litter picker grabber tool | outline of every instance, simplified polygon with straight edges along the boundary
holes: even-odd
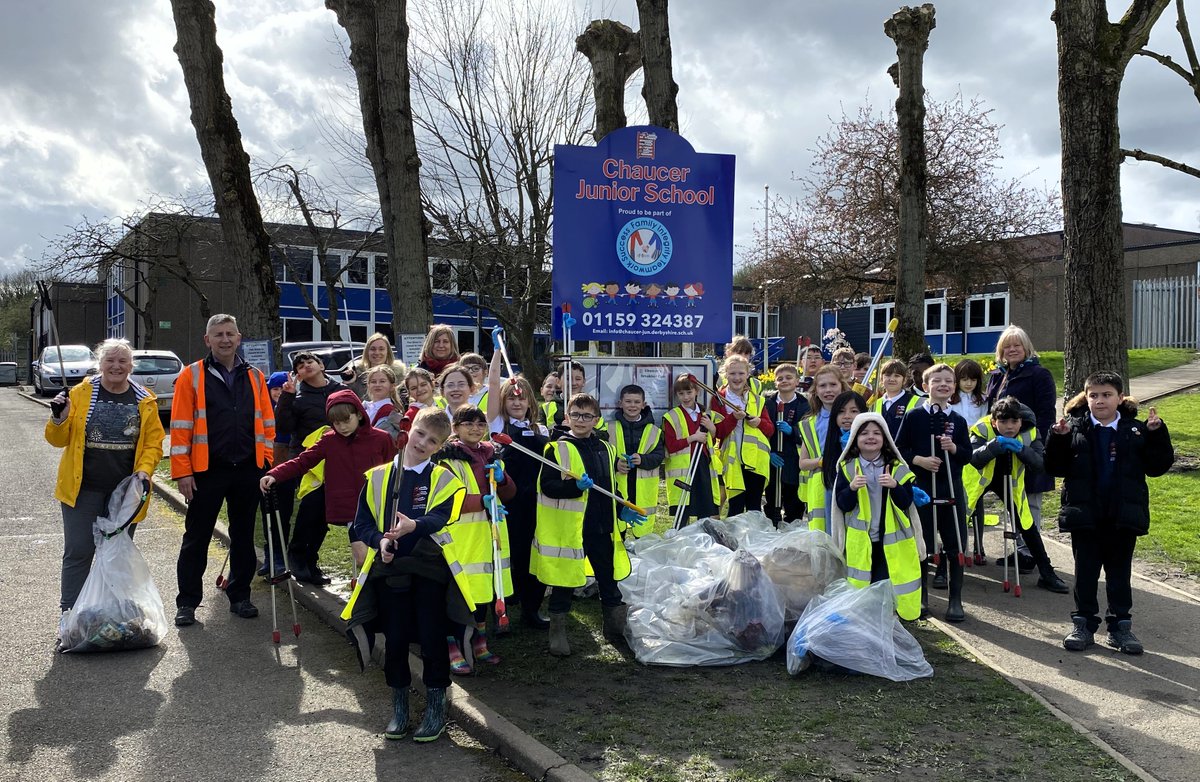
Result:
[[[704,445],[700,443],[694,443],[690,454],[688,475],[685,482],[677,478],[674,483],[682,490],[677,507],[673,525],[673,529],[678,530],[683,528],[683,521],[687,515],[686,510],[689,503],[695,477],[700,461],[700,452]]]
[[[700,381],[694,374],[687,374],[693,384],[710,395],[710,397],[719,398],[725,406],[733,410],[740,410],[744,411],[743,407],[734,403],[719,395],[716,390]]]
[[[40,280],[36,282],[39,293],[43,310],[49,314],[51,336],[56,349],[63,391],[67,391],[68,385],[64,362],[61,349],[61,342],[47,284]],[[55,411],[56,417],[59,411]]]
[[[353,583],[351,594],[339,618],[349,621],[356,603],[367,580],[369,573],[377,554],[377,548],[369,548],[359,572]],[[392,472],[394,484],[390,502],[384,508],[384,518],[388,519],[385,532],[391,530],[395,518],[394,513],[397,506],[397,494],[401,482],[400,478],[401,464],[403,450],[392,459]]]
[[[493,433],[491,438],[494,443],[512,447],[525,454],[571,478],[578,480],[583,476],[574,473],[559,464],[516,442],[505,433]],[[646,510],[608,490],[595,484],[591,489],[609,497],[625,507],[644,517],[649,516]]]
[[[503,571],[502,548],[499,535],[500,511],[495,474],[492,469],[487,469],[491,503],[490,513],[491,517],[491,530],[493,546],[493,585],[495,596],[494,610],[496,617],[497,628],[502,631],[507,630],[509,626],[509,620],[507,616],[503,585]]]
[[[1020,573],[1018,563],[1017,545],[1018,533],[1018,522],[1013,503],[1013,481],[1011,474],[1005,476],[1004,493],[1004,513],[1005,521],[1003,529],[1004,547],[1003,555],[1004,569],[1002,588],[1004,592],[1012,591],[1015,597],[1021,597]],[[1010,563],[1015,574],[1015,582],[1010,582],[1009,577]],[[1012,553],[1010,562],[1009,547],[1009,540],[1012,540]]]
[[[887,329],[870,363],[866,372],[863,377],[863,383],[865,386],[872,387],[872,378],[880,362],[885,349],[894,336],[894,334],[898,326],[898,318],[893,318],[889,321]]]
[[[782,477],[783,467],[774,469],[774,507],[779,510],[781,523],[786,521],[786,512],[783,508],[782,499]],[[784,405],[777,394],[775,400],[777,410],[776,423],[776,450],[782,457],[784,437],[779,425],[784,422]]]
[[[809,337],[806,336],[798,338],[797,365],[797,371],[800,376],[799,391],[807,391],[811,386],[812,382],[812,378],[806,375],[804,367],[805,362],[812,343]]]
[[[272,639],[275,644],[279,644],[281,640],[277,619],[276,586],[282,582],[286,582],[293,620],[292,629],[295,637],[300,637],[301,627],[297,616],[294,593],[294,587],[287,559],[286,547],[281,551],[284,567],[282,572],[276,571],[274,552],[275,540],[273,534],[267,534],[269,581],[271,588],[272,628]],[[273,488],[264,495],[264,511],[267,515],[274,532],[278,533],[280,542],[283,540],[282,522],[279,513],[277,496]]]
[[[492,331],[492,336],[500,353],[506,369],[509,379],[515,376],[506,348],[504,337],[504,330],[498,327]]]
[[[938,519],[937,506],[949,504],[952,509],[952,517],[957,547],[957,562],[959,566],[965,566],[966,559],[964,553],[962,535],[959,524],[958,509],[953,476],[947,468],[949,491],[949,498],[938,498],[938,487],[937,472],[933,476],[931,483],[931,502],[933,521],[936,530]],[[933,404],[930,408],[930,447],[931,455],[937,455],[937,438],[946,435],[949,424],[948,416],[939,405]],[[937,548],[933,556],[934,565],[940,565],[941,549]],[[948,457],[943,450],[942,463],[946,464]]]
[[[974,543],[973,550],[973,564],[981,566],[985,564],[986,558],[983,541],[984,525],[982,502],[977,512],[972,515],[971,521],[972,525]]]
[[[229,581],[225,576],[225,572],[229,562],[230,556],[230,551],[227,547],[222,565],[215,582],[216,588],[223,591],[228,587]]]

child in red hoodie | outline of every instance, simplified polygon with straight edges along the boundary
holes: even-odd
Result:
[[[347,526],[354,520],[361,491],[366,482],[365,471],[391,460],[396,452],[392,439],[386,432],[372,428],[364,406],[353,391],[345,388],[330,395],[326,403],[326,415],[332,427],[315,444],[292,459],[272,468],[260,481],[260,487],[265,494],[276,482],[297,478],[324,461],[324,472],[326,524],[310,530],[296,529],[289,550],[297,561],[290,563],[298,579],[316,566],[320,547],[324,540],[328,524]],[[366,553],[366,545],[351,538],[356,565],[360,566]]]

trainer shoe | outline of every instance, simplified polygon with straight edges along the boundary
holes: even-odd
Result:
[[[231,603],[230,608],[230,612],[235,614],[241,618],[250,619],[257,617],[259,613],[258,609],[253,605],[249,599],[244,600]]]
[[[177,610],[174,620],[174,624],[178,627],[190,626],[196,623],[195,614],[195,607],[185,606],[180,606]]]
[[[1062,642],[1065,649],[1072,651],[1083,651],[1094,644],[1094,633],[1088,627],[1088,622],[1086,617],[1078,617],[1073,617],[1074,629]]]
[[[1133,655],[1140,655],[1145,651],[1142,643],[1133,633],[1131,629],[1131,620],[1119,620],[1114,627],[1110,627],[1107,640],[1108,645],[1126,654]]]

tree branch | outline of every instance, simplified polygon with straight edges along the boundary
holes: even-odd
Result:
[[[1123,157],[1135,159],[1140,161],[1156,163],[1167,168],[1187,174],[1194,177],[1200,178],[1200,169],[1190,166],[1156,154],[1146,152],[1140,149],[1127,150],[1123,148],[1120,150]]]

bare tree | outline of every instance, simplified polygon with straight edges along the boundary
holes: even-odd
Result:
[[[622,23],[607,19],[590,21],[583,33],[576,38],[576,49],[588,59],[591,66],[595,108],[595,116],[592,133],[594,140],[598,142],[611,132],[627,125],[624,103],[625,86],[629,79],[641,66],[641,42],[639,36]]]
[[[1065,307],[1065,392],[1069,395],[1081,390],[1087,374],[1103,367],[1127,375],[1127,340],[1125,302],[1124,253],[1121,220],[1120,167],[1122,157],[1119,140],[1118,107],[1121,84],[1128,62],[1148,43],[1151,30],[1170,0],[1134,0],[1118,23],[1110,22],[1106,0],[1056,0],[1053,18],[1057,28],[1059,77],[1058,94],[1062,151]]]
[[[1183,0],[1176,0],[1177,19],[1176,29],[1181,39],[1187,61],[1187,66],[1178,63],[1170,56],[1145,48],[1140,49],[1136,54],[1153,59],[1184,80],[1196,100],[1200,103],[1200,61],[1190,31]],[[1138,148],[1132,149],[1121,148],[1122,157],[1155,163],[1200,179],[1200,169],[1164,156],[1148,152]]]
[[[350,41],[350,61],[355,73],[365,138],[365,151],[375,176],[389,266],[388,289],[393,309],[393,327],[396,334],[424,332],[432,320],[432,297],[427,264],[426,238],[428,230],[422,214],[420,173],[421,160],[416,147],[410,91],[407,0],[326,0],[326,7],[335,12]]]
[[[248,157],[242,145],[241,136],[224,83],[222,52],[216,41],[215,7],[210,0],[170,0],[178,39],[174,49],[180,62],[191,106],[191,117],[214,196],[223,236],[231,258],[241,310],[238,315],[243,333],[250,338],[272,339],[277,347],[280,338],[279,293],[269,256],[269,240],[253,188]]]
[[[906,355],[923,352],[925,345],[925,271],[928,248],[927,169],[925,138],[925,97],[923,83],[923,59],[935,21],[934,7],[929,3],[918,8],[904,7],[884,22],[885,34],[896,43],[898,61],[888,70],[900,92],[895,105],[899,140],[898,231],[896,262],[895,313],[899,321],[895,336],[895,354]]]
[[[212,313],[207,290],[207,281],[219,276],[218,270],[203,260],[203,254],[181,251],[186,243],[204,243],[214,221],[212,202],[195,196],[183,196],[174,198],[156,198],[140,209],[122,217],[95,219],[85,218],[69,230],[51,239],[35,267],[39,274],[62,279],[95,279],[111,282],[113,291],[139,320],[138,343],[152,345],[157,322],[152,311],[155,296],[162,280],[175,280],[188,288],[195,298],[201,320],[206,320]]]
[[[789,284],[772,288],[772,297],[783,303],[801,301],[838,304],[864,297],[893,295],[898,279],[896,264],[899,239],[899,145],[897,121],[892,114],[878,114],[867,104],[852,115],[844,115],[814,146],[812,172],[798,179],[807,193],[800,199],[772,198],[770,258],[755,264],[757,281],[786,279]],[[928,220],[924,284],[962,295],[990,283],[1004,282],[1018,291],[1035,256],[1019,238],[1055,229],[1062,217],[1057,196],[999,176],[1001,127],[992,121],[990,111],[978,99],[966,102],[960,96],[941,102],[927,98],[925,120]]]
[[[678,87],[673,78],[671,46],[668,13],[668,0],[637,0],[640,27],[639,34],[644,73],[642,95],[648,110],[650,123],[679,133],[677,97]]]

